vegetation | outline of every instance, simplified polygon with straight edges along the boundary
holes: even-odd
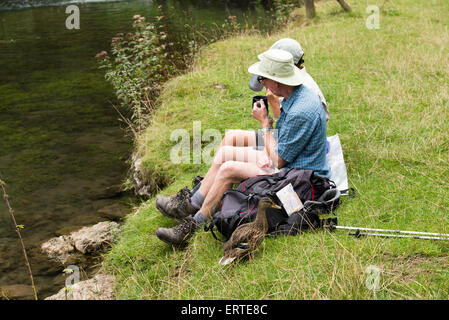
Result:
[[[156,94],[160,89],[161,85],[170,75],[174,73],[174,68],[170,60],[170,56],[165,47],[174,43],[165,43],[166,35],[157,25],[149,23],[145,23],[145,18],[135,14],[133,25],[134,31],[126,34],[120,33],[112,39],[111,47],[112,60],[106,51],[102,51],[95,56],[100,60],[100,67],[106,69],[105,77],[112,85],[121,104],[133,111],[130,119],[132,123],[136,123],[138,127],[139,131],[145,114],[148,114],[151,109],[151,102],[149,98]]]
[[[203,134],[208,129],[217,129],[224,134],[226,129],[256,129],[258,123],[252,119],[249,111],[252,92],[248,88],[248,66],[257,60],[257,55],[279,38],[290,37],[298,40],[304,48],[306,68],[320,86],[329,103],[331,116],[328,126],[328,135],[339,134],[343,146],[350,184],[356,191],[356,198],[345,201],[338,211],[340,225],[449,233],[448,161],[449,147],[449,68],[447,61],[449,44],[448,21],[449,3],[444,0],[400,0],[392,2],[362,0],[349,2],[353,12],[345,13],[336,1],[317,2],[317,18],[305,23],[291,22],[283,32],[270,36],[242,34],[200,50],[189,72],[170,80],[165,86],[159,98],[160,107],[154,111],[150,126],[138,137],[138,152],[142,159],[142,165],[150,174],[163,176],[173,182],[161,192],[169,196],[190,183],[195,174],[205,175],[207,164],[170,164],[170,149],[177,143],[169,138],[174,129],[187,129],[192,137],[192,121],[200,121]],[[145,202],[128,217],[119,240],[105,259],[103,269],[117,276],[116,295],[121,299],[449,299],[449,242],[409,239],[353,238],[340,231],[331,233],[319,230],[294,237],[266,238],[253,259],[223,268],[217,264],[222,255],[221,246],[210,234],[203,231],[196,233],[186,250],[174,250],[157,239],[154,233],[159,226],[172,226],[176,223],[164,217],[155,209],[155,197]],[[379,6],[380,28],[371,30],[366,27],[367,7],[374,4]],[[370,265],[381,269],[378,291],[366,285]]]
[[[157,104],[157,98],[164,82],[171,77],[185,70],[186,66],[190,65],[194,56],[203,46],[241,32],[242,27],[235,16],[229,15],[221,25],[216,25],[216,29],[204,31],[208,36],[204,36],[201,30],[191,33],[182,32],[178,34],[166,26],[168,16],[157,16],[156,21],[146,22],[144,17],[136,14],[133,18],[133,31],[125,34],[120,32],[112,39],[110,52],[102,51],[96,55],[101,69],[106,69],[105,78],[111,84],[122,107],[131,111],[131,116],[122,116],[136,137],[140,131],[147,126],[150,114]],[[279,5],[277,11],[277,21],[281,23],[285,21],[292,6]],[[172,14],[162,6],[158,6],[161,13]],[[245,33],[256,32],[248,29]],[[176,17],[168,17],[172,20],[176,20]]]

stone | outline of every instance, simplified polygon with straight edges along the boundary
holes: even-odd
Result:
[[[213,87],[216,87],[214,88],[220,90],[224,90],[227,88],[225,86],[220,84],[217,84]]]
[[[73,256],[78,252],[82,254],[88,254],[97,253],[109,245],[114,241],[114,236],[119,232],[118,223],[114,222],[104,221],[88,227],[84,227],[77,231],[70,233],[70,235],[65,235],[53,238],[47,241],[41,245],[41,250],[49,256],[50,258],[58,260],[63,264],[70,259]]]
[[[68,226],[70,227],[66,227],[56,230],[55,232],[55,236],[59,237],[60,236],[68,235],[72,232],[80,229],[83,226]]]
[[[125,216],[129,213],[130,209],[126,206],[116,203],[117,204],[110,205],[103,208],[97,211],[100,216],[109,220],[115,221],[119,221],[123,219],[124,215]]]
[[[70,253],[72,253],[75,249],[73,239],[69,236],[61,236],[50,239],[41,245],[41,250],[49,256],[50,258],[55,259],[63,263],[66,261]]]
[[[57,293],[49,297],[45,298],[45,300],[113,300],[114,296],[113,292],[115,279],[113,275],[97,274],[91,279],[79,282],[67,288],[63,288]]]
[[[119,226],[116,222],[112,222],[105,221],[96,224],[90,227],[85,227],[76,232],[72,232],[70,236],[73,242],[75,249],[84,254],[88,253],[92,253],[103,249],[103,247],[112,244],[115,235],[118,231],[118,226]]]
[[[32,287],[33,286],[18,284],[14,285],[1,286],[0,289],[0,301],[1,299],[22,300],[34,300],[34,291]]]

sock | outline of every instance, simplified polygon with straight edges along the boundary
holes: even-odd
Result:
[[[208,218],[203,215],[200,211],[198,211],[193,218],[195,222],[199,225],[203,225],[204,223],[208,221]]]
[[[200,209],[205,199],[205,197],[201,194],[199,190],[194,193],[194,194],[191,198],[191,202],[192,206],[196,209]]]

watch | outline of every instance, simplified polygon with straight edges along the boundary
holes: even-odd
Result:
[[[262,128],[260,129],[263,134],[264,132],[264,135],[267,131],[271,131],[274,129],[271,127],[267,127],[269,128]]]

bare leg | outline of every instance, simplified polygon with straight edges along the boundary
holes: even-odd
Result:
[[[247,147],[256,146],[256,139],[255,132],[250,130],[230,130],[226,132],[225,136],[221,142],[221,146],[228,146]]]
[[[270,174],[274,171],[269,168],[261,168],[255,163],[251,163],[236,161],[228,161],[221,165],[215,177],[208,193],[200,210],[203,215],[209,219],[211,218],[213,213],[212,211],[215,206],[221,199],[225,191],[232,187],[233,183],[239,183],[241,180],[263,174]]]
[[[259,151],[254,149],[250,147],[242,147],[222,146],[218,151],[210,168],[201,183],[199,191],[204,197],[206,197],[213,183],[220,168],[225,162],[230,161],[235,161],[251,163],[256,163],[258,159],[262,159],[266,155],[264,151]]]
[[[221,165],[225,162],[230,160],[239,161],[244,161],[244,155],[246,148],[242,147],[251,147],[256,146],[256,136],[254,131],[248,130],[228,130],[221,142],[220,148],[217,153],[211,166],[201,183],[199,191],[205,197],[209,190]],[[240,147],[237,149],[232,149],[228,147]]]

